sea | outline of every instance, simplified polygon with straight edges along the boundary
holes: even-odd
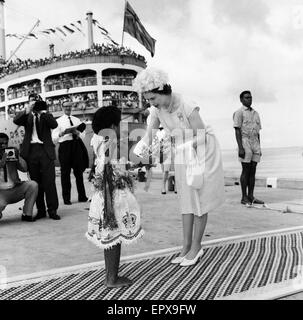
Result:
[[[260,162],[257,167],[256,177],[271,177],[282,178],[303,179],[303,146],[301,147],[293,147],[271,148],[262,148],[262,157]],[[239,176],[241,173],[241,165],[238,159],[237,153],[237,149],[222,150],[223,168],[224,166],[225,175],[232,176]]]

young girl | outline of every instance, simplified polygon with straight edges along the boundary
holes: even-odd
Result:
[[[121,120],[121,111],[116,107],[101,107],[95,114],[92,123],[92,127],[94,135],[91,141],[95,157],[92,182],[94,187],[94,192],[92,196],[89,214],[88,231],[86,234],[87,238],[96,245],[104,250],[104,255],[106,275],[105,285],[110,288],[128,286],[132,284],[131,280],[125,277],[119,277],[118,274],[121,251],[121,243],[129,244],[134,242],[144,234],[140,224],[140,207],[133,193],[133,179],[126,169],[127,159],[119,157],[120,150],[117,138],[118,134],[118,127]]]

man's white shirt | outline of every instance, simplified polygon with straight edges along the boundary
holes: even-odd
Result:
[[[72,127],[68,116],[64,114],[64,115],[57,119],[58,127],[52,131],[52,139],[54,143],[61,143],[67,141],[73,140],[73,135],[71,134],[67,134],[63,136],[60,137],[59,134],[64,132],[68,128]],[[80,119],[76,117],[71,115],[70,118],[73,124],[73,126],[77,126],[81,124],[81,120]],[[85,132],[84,130],[81,134],[80,132],[80,138],[83,140],[85,137]]]
[[[31,144],[36,144],[36,143],[40,144],[44,144],[43,143],[38,137],[36,126],[36,116],[34,112],[32,112],[33,118],[33,130],[31,140]],[[38,112],[38,118],[40,122],[40,116],[41,116]],[[41,113],[46,113],[46,111],[42,111]]]

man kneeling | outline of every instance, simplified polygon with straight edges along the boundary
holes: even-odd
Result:
[[[38,184],[34,181],[20,181],[17,169],[23,172],[27,172],[27,165],[24,159],[20,157],[18,149],[8,147],[9,137],[4,133],[0,133],[0,220],[2,217],[2,212],[8,204],[13,204],[25,199],[23,210],[22,221],[32,222],[36,220],[33,217],[33,207],[37,197],[38,191]]]

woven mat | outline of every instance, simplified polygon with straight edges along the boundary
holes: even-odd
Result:
[[[104,268],[75,272],[61,276],[54,276],[48,279],[36,279],[35,282],[19,285],[0,291],[0,300],[108,300],[112,299],[123,300],[180,300],[229,299],[244,294],[247,299],[251,298],[256,289],[271,290],[273,285],[282,284],[286,281],[290,281],[297,276],[299,266],[303,265],[303,232],[299,231],[258,237],[254,239],[240,240],[228,243],[206,247],[203,256],[196,265],[186,268],[171,264],[170,261],[176,254],[123,263],[120,267],[120,274],[130,278],[135,282],[130,288],[108,289],[103,285],[105,275]]]

